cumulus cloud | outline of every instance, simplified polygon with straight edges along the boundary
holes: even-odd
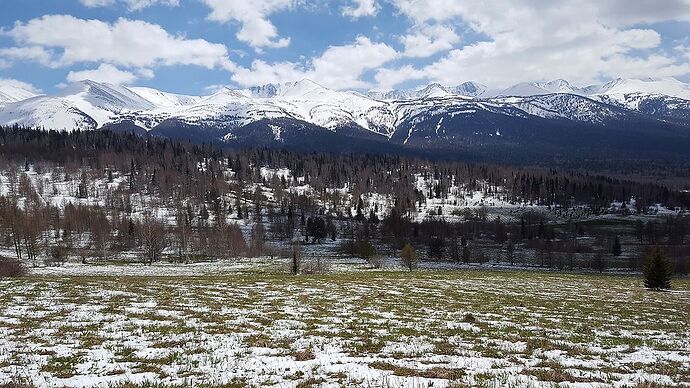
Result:
[[[89,7],[101,7],[113,5],[115,2],[115,0],[79,0],[84,6]]]
[[[33,61],[51,67],[57,67],[57,64],[53,60],[53,53],[40,46],[26,46],[22,47],[18,47],[0,48],[0,58],[9,64],[14,60],[29,61]]]
[[[351,44],[339,46],[331,46],[320,55],[304,64],[289,62],[268,63],[261,60],[255,60],[249,68],[238,68],[231,79],[242,86],[251,86],[269,83],[279,83],[308,78],[325,86],[337,89],[371,87],[370,83],[362,79],[362,75],[368,70],[375,69],[399,57],[399,53],[387,44],[372,42],[368,37],[360,36]]]
[[[287,47],[290,43],[290,38],[281,38],[278,33],[277,29],[268,18],[272,13],[289,9],[297,4],[297,0],[254,0],[250,1],[242,0],[201,0],[211,9],[211,13],[208,17],[209,20],[215,21],[223,23],[228,22],[239,22],[241,26],[236,35],[237,39],[257,49],[265,47],[274,48]]]
[[[388,69],[384,68],[380,69],[376,72],[375,77],[378,89],[385,90],[393,89],[397,85],[410,81],[418,80],[426,78],[426,75],[424,71],[414,68],[411,64],[394,69]]]
[[[422,58],[431,56],[439,52],[447,51],[455,46],[461,40],[453,28],[448,26],[438,24],[436,25],[429,25],[415,26],[410,33],[400,38],[401,43],[405,46],[404,53],[405,56]]]
[[[417,70],[426,78],[451,85],[471,79],[495,86],[505,86],[523,80],[543,80],[563,77],[578,83],[586,83],[614,77],[676,76],[690,73],[690,64],[660,50],[661,36],[656,30],[642,26],[662,21],[690,21],[690,0],[670,0],[661,4],[640,0],[614,0],[602,2],[597,0],[567,1],[537,0],[496,0],[479,4],[452,0],[390,0],[395,8],[417,25],[453,24],[465,26],[483,38],[479,41],[451,50],[442,58]],[[421,32],[408,41],[403,38],[403,44],[407,47],[424,47],[424,36]],[[380,72],[380,83],[389,85],[400,72]]]
[[[224,45],[211,43],[202,39],[188,39],[184,37],[171,35],[160,26],[143,21],[121,18],[111,24],[100,20],[86,20],[67,15],[47,15],[24,23],[16,23],[14,27],[6,33],[18,43],[20,48],[30,46],[46,49],[56,49],[60,52],[51,57],[51,63],[57,66],[67,66],[81,62],[105,62],[120,66],[144,68],[159,65],[194,65],[209,68],[221,67],[231,69],[234,67],[228,58],[228,50]]]
[[[125,4],[129,11],[137,11],[156,5],[164,5],[174,7],[179,5],[179,0],[79,0],[82,4],[88,7],[100,7],[111,6],[119,2]]]
[[[378,12],[379,8],[377,4],[376,0],[352,0],[352,4],[347,6],[343,7],[343,15],[351,17],[355,19],[362,17],[369,16],[375,16]]]
[[[41,94],[42,90],[29,83],[13,79],[4,78],[0,78],[0,85],[8,86],[13,88],[25,90],[35,94]]]
[[[101,64],[98,68],[90,70],[76,71],[70,71],[67,77],[67,81],[72,82],[76,82],[84,80],[92,80],[92,81],[109,83],[117,85],[125,85],[130,84],[141,78],[150,78],[154,75],[149,69],[143,69],[135,74],[134,72],[126,71],[121,70],[114,66],[109,64]]]

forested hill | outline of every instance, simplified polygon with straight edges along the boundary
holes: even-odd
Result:
[[[84,167],[89,168],[95,179],[101,174],[127,176],[130,191],[155,190],[158,194],[199,195],[210,192],[217,196],[228,192],[232,186],[224,177],[230,171],[236,184],[272,183],[263,169],[284,170],[282,186],[287,175],[300,183],[310,185],[317,193],[346,186],[354,195],[370,192],[393,196],[399,210],[408,210],[423,197],[445,197],[451,187],[466,186],[470,189],[500,190],[506,201],[554,205],[566,207],[583,204],[599,208],[607,206],[613,201],[624,201],[634,198],[639,209],[658,203],[671,207],[690,207],[690,194],[685,191],[656,184],[579,172],[435,160],[380,154],[339,154],[290,151],[264,148],[244,149],[222,149],[212,145],[202,145],[165,139],[104,131],[83,131],[65,132],[30,130],[14,128],[0,128],[0,153],[3,169],[14,166],[28,169],[31,164],[37,167],[58,166],[74,171]],[[422,191],[418,186],[418,175],[433,178],[434,184]]]

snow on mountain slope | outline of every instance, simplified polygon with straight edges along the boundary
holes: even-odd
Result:
[[[164,92],[155,89],[143,87],[128,87],[129,90],[135,93],[153,105],[158,108],[162,108],[186,106],[194,104],[201,100],[201,97],[176,94]]]
[[[40,96],[18,102],[8,104],[0,109],[0,124],[5,125],[16,125],[28,127],[63,130],[90,130],[98,128],[98,123],[89,115],[80,110],[68,101],[62,99]]]
[[[591,98],[607,104],[621,107],[642,113],[658,119],[686,122],[690,114],[690,85],[671,78],[648,78],[646,79],[619,79],[600,85],[589,86],[583,90],[590,94]]]
[[[623,95],[636,93],[658,95],[665,95],[690,100],[690,85],[677,80],[673,78],[657,78],[635,79],[620,79],[620,78],[604,84],[591,86],[584,88],[585,94],[592,95],[606,95],[610,96],[615,95]]]
[[[462,125],[460,118],[480,113],[484,120],[493,120],[498,116],[527,118],[535,116],[601,124],[632,114],[619,108],[632,109],[656,119],[686,123],[690,109],[685,100],[646,92],[660,91],[682,95],[688,86],[677,80],[654,81],[634,80],[624,82],[620,80],[596,87],[579,89],[562,80],[540,83],[523,83],[505,90],[502,94],[513,94],[507,97],[487,98],[490,93],[485,86],[470,81],[451,88],[436,83],[414,91],[369,92],[365,95],[357,92],[331,90],[309,80],[280,84],[272,84],[240,90],[224,88],[209,96],[199,97],[178,95],[147,88],[117,86],[89,81],[76,82],[53,96],[41,96],[0,106],[0,124],[16,124],[58,129],[95,129],[107,124],[126,122],[151,131],[163,123],[169,131],[177,124],[187,132],[199,128],[228,130],[266,119],[294,119],[334,131],[362,128],[391,138],[404,122],[405,128],[430,120],[441,130],[453,125]],[[639,86],[645,92],[627,93]],[[583,96],[595,92],[607,93]]]
[[[453,87],[446,87],[446,90],[453,94],[461,96],[474,97],[483,97],[488,91],[487,86],[480,84],[475,82],[469,81]]]
[[[28,85],[14,80],[4,79],[0,79],[0,105],[21,101],[40,95]]]
[[[584,97],[572,94],[564,93],[551,94],[522,97],[508,97],[495,99],[496,102],[511,106],[517,107],[532,115],[545,118],[558,118],[581,122],[596,123],[602,124],[612,120],[624,118],[625,113],[609,105]]]
[[[372,99],[355,92],[345,92],[330,90],[308,80],[303,80],[298,82],[283,84],[276,87],[276,94],[269,100],[281,109],[290,113],[295,118],[333,130],[342,127],[354,124],[377,133],[387,133],[391,131],[394,119],[387,103]]]
[[[287,117],[289,113],[278,108],[268,101],[264,102],[248,97],[245,93],[227,88],[223,88],[210,96],[197,98],[190,104],[179,106],[165,106],[150,110],[137,111],[121,114],[117,121],[128,120],[143,128],[150,130],[166,120],[173,120],[187,124],[207,127],[214,126],[220,128],[232,128],[244,125],[265,118]]]
[[[519,83],[506,89],[499,93],[499,96],[523,96],[521,97],[540,95],[558,93],[574,93],[578,94],[580,90],[574,87],[564,80],[559,79],[547,82],[525,83]]]
[[[690,100],[659,94],[629,93],[624,95],[618,94],[607,95],[605,94],[593,95],[592,98],[609,105],[617,106],[642,113],[643,114],[666,121],[690,122]]]
[[[402,90],[372,91],[367,92],[367,97],[383,101],[395,101],[412,100],[428,98],[433,98],[457,96],[472,97],[483,97],[488,91],[488,87],[475,82],[466,82],[456,86],[444,86],[437,83],[433,83],[421,89],[409,91]]]
[[[25,125],[29,125],[54,129],[70,129],[70,125],[74,124],[75,128],[84,129],[88,128],[94,129],[114,120],[117,115],[132,111],[148,110],[156,108],[156,106],[128,88],[124,87],[95,82],[86,80],[74,83],[66,87],[54,96],[45,96],[34,99],[21,101],[14,105],[2,108],[0,113],[0,124],[10,124],[21,122]],[[18,117],[19,112],[25,116],[24,118]]]

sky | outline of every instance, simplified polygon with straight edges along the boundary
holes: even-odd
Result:
[[[72,82],[87,79],[116,84],[146,86],[177,93],[205,95],[222,86],[244,87],[309,79],[329,88],[363,90],[409,89],[435,82],[451,86],[468,81],[479,82],[491,88],[504,88],[516,83],[565,79],[579,87],[619,78],[673,77],[690,83],[690,0],[261,0],[1,0],[0,5],[0,79],[20,83],[50,94]]]

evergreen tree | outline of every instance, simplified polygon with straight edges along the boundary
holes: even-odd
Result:
[[[670,267],[663,251],[658,247],[653,249],[651,253],[647,257],[647,262],[644,271],[644,284],[646,288],[655,290],[670,289],[671,287],[671,272]]]
[[[442,260],[445,250],[445,242],[441,237],[431,238],[431,240],[429,243],[429,257],[432,259],[436,258],[438,260]]]
[[[612,254],[615,256],[620,256],[622,252],[622,249],[620,239],[618,236],[616,236],[613,242],[612,247]]]

